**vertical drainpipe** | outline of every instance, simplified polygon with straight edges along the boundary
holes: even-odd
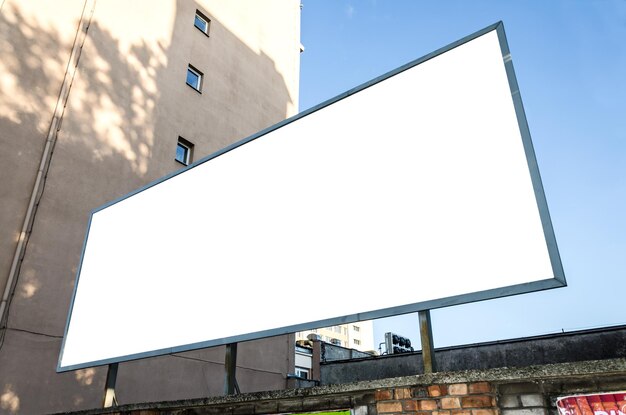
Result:
[[[76,73],[81,53],[93,15],[96,0],[85,0],[83,8],[72,47],[71,53],[48,131],[45,145],[23,224],[19,236],[5,288],[0,305],[0,328],[6,329],[8,321],[8,308],[16,286],[19,273],[40,200],[43,194],[47,176],[59,129],[74,77]]]

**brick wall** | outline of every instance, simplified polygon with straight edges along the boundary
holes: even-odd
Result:
[[[376,408],[379,415],[411,414],[422,415],[498,415],[498,410],[495,390],[492,384],[488,382],[471,382],[467,383],[439,384],[424,386],[408,387],[388,389],[380,389],[376,391]]]
[[[549,393],[546,394],[547,391],[542,391],[541,384],[537,383],[522,382],[518,383],[503,384],[499,388],[499,405],[502,415],[545,415],[550,408]]]
[[[127,405],[116,408],[83,411],[82,414],[159,415],[268,415],[340,410],[350,409],[354,415],[558,415],[555,406],[555,398],[575,394],[626,391],[626,359],[614,359],[549,365],[539,365],[522,368],[507,368],[436,373],[307,388],[254,393],[171,402],[162,402]],[[118,390],[118,395],[124,394],[124,390]]]
[[[443,384],[437,384],[377,389],[375,393],[376,413],[369,411],[368,415],[558,415],[555,404],[556,398],[570,395],[622,391],[626,391],[626,374],[617,375],[604,373],[590,376],[537,377],[524,382],[523,376],[515,381],[511,379]]]

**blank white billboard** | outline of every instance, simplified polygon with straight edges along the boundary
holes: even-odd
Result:
[[[92,213],[58,367],[62,371],[259,338],[324,326],[394,315],[566,285],[503,29],[498,23],[249,138]]]

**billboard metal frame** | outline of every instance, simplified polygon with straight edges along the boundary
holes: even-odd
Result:
[[[57,372],[64,372],[89,367],[100,366],[120,362],[176,353],[285,334],[315,328],[386,317],[509,296],[566,286],[566,282],[542,184],[527,122],[502,22],[498,22],[354,88],[311,108],[224,148],[184,168],[148,184],[124,196],[93,210],[90,216],[69,311],[57,368]],[[224,338],[200,342],[72,365],[62,366],[61,364],[76,295],[92,218],[95,213],[233,150],[348,97],[490,32],[496,30],[500,47],[529,170],[532,184],[554,277],[549,279],[535,281],[415,303],[310,322]]]

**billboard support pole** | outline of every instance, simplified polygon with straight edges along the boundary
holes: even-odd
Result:
[[[436,371],[435,356],[434,351],[431,320],[430,317],[430,310],[418,311],[421,343],[422,347],[422,356],[424,369],[424,373],[432,373]]]
[[[237,343],[226,344],[225,365],[225,382],[224,391],[225,395],[232,395],[236,393],[240,393],[239,387],[236,380],[236,373],[237,351]]]
[[[118,404],[115,393],[115,388],[117,376],[118,368],[118,363],[113,363],[108,365],[107,375],[105,385],[105,391],[103,399],[103,408],[106,408],[114,406]]]

